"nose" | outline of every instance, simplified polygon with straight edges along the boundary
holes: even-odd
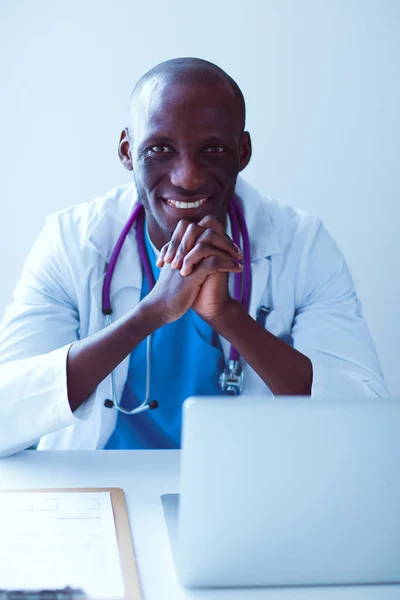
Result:
[[[184,189],[190,191],[197,191],[206,183],[206,177],[204,171],[199,166],[193,158],[187,156],[185,157],[180,157],[175,163],[170,173],[170,178],[171,184],[175,187]]]

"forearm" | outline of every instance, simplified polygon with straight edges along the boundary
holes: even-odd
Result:
[[[93,335],[74,343],[70,348],[67,359],[67,377],[68,399],[73,412],[95,389],[134,349],[141,342],[150,334],[163,324],[163,320],[157,310],[146,301],[143,301],[125,315],[107,327]]]
[[[274,395],[310,395],[312,383],[312,364],[309,358],[282,341],[258,324],[243,308],[238,302],[232,301],[228,308],[210,323],[213,328],[233,345],[244,359],[262,379]]]

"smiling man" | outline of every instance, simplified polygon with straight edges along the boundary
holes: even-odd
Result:
[[[345,259],[319,219],[264,198],[238,175],[251,159],[251,139],[245,128],[245,102],[236,82],[216,65],[197,58],[179,58],[157,65],[140,79],[131,96],[128,125],[122,132],[118,149],[121,162],[133,175],[133,183],[119,187],[87,204],[60,211],[49,218],[25,264],[12,304],[7,310],[0,332],[0,454],[7,455],[39,441],[39,449],[150,448],[179,448],[182,404],[187,396],[221,394],[230,391],[271,395],[387,395],[381,371]],[[233,242],[234,232],[243,217],[246,226],[242,233],[243,249]],[[153,408],[134,415],[128,413],[149,399]],[[108,265],[112,283],[104,276]],[[124,411],[114,410],[116,401]],[[121,230],[127,234],[122,244]]]

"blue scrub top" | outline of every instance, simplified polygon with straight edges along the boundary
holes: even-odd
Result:
[[[157,400],[159,404],[158,408],[130,416],[119,413],[115,429],[104,448],[109,449],[179,449],[181,440],[182,404],[186,398],[193,395],[222,395],[218,380],[220,372],[224,367],[224,358],[217,334],[191,309],[179,319],[155,331],[152,338],[150,400]],[[146,339],[131,352],[127,380],[122,394],[121,406],[131,409],[140,405],[145,398],[146,376],[146,351],[147,341]],[[155,279],[159,277],[160,269],[155,265],[156,257],[146,231],[145,242]],[[141,299],[149,293],[149,283],[143,273]]]

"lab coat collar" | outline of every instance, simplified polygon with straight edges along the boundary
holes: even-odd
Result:
[[[99,217],[99,212],[95,211],[92,219],[88,227],[88,239],[108,264],[116,243],[121,232],[136,202],[136,191],[133,183],[120,186],[107,193],[103,200],[103,204]],[[135,237],[134,232],[130,232],[128,236]]]
[[[252,262],[281,252],[278,234],[272,220],[273,205],[272,201],[262,197],[260,193],[241,177],[239,176],[236,183],[235,192],[243,210],[249,234],[251,250],[251,258]],[[109,192],[104,199],[104,209],[100,217],[90,225],[88,238],[108,264],[115,245],[122,230],[137,201],[136,187],[132,183],[120,186]],[[132,250],[132,246],[137,249],[135,231],[131,231],[128,235],[129,242],[124,244],[121,254],[121,262],[125,244]],[[132,283],[138,288],[141,284],[141,269],[137,274],[136,279],[132,267],[130,271],[134,280]]]

